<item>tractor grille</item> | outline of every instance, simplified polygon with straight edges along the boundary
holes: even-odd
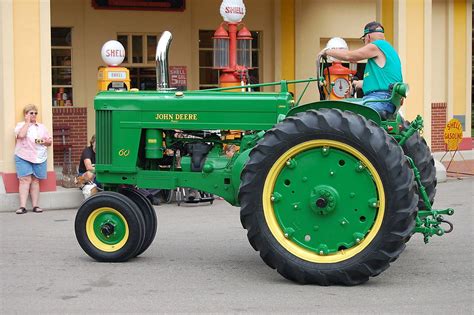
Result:
[[[96,159],[97,164],[111,164],[112,150],[112,145],[113,141],[112,136],[112,111],[98,110],[96,113]]]

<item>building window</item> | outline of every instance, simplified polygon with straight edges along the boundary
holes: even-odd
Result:
[[[213,68],[213,42],[212,38],[215,31],[213,30],[199,30],[199,89],[204,89],[215,88],[219,86],[219,71]],[[261,72],[261,47],[260,47],[262,32],[256,31],[252,31],[252,69],[249,69],[250,83],[255,84],[260,82]]]
[[[72,69],[72,28],[62,27],[53,27],[51,30],[51,50],[52,82],[52,106],[72,106],[73,104]]]
[[[157,42],[162,33],[152,34],[130,33],[119,33],[117,36],[117,40],[122,43],[126,51],[125,58],[123,62],[123,66],[129,68],[130,71],[131,87],[140,89],[141,90],[156,90],[155,57]]]

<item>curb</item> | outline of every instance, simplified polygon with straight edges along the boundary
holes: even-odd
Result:
[[[73,209],[77,209],[85,199],[81,191],[77,188],[72,188],[68,189],[58,186],[56,191],[50,192],[41,192],[39,203],[44,210]],[[19,193],[0,193],[0,212],[14,212],[19,206]],[[28,198],[27,209],[31,209],[32,207],[31,202]]]

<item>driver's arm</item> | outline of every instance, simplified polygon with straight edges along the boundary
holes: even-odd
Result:
[[[355,62],[367,59],[376,57],[379,55],[380,51],[376,45],[372,44],[368,44],[363,47],[353,51],[349,50],[341,49],[332,49],[324,50],[322,54],[333,57],[336,59],[344,61]]]

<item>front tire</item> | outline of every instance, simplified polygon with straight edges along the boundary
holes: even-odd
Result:
[[[138,251],[135,256],[138,256],[145,252],[152,243],[156,235],[157,229],[157,218],[155,210],[150,200],[144,196],[141,192],[134,188],[126,187],[127,188],[122,188],[119,192],[124,195],[131,199],[137,206],[140,210],[144,218],[145,228],[145,238],[143,243],[141,247]]]
[[[83,202],[77,213],[75,221],[75,232],[77,240],[84,251],[91,257],[98,261],[105,262],[120,262],[125,261],[135,256],[141,248],[145,238],[145,225],[143,215],[136,205],[127,197],[115,192],[101,192],[89,198]]]
[[[239,194],[242,224],[248,231],[248,239],[266,263],[287,278],[303,284],[310,283],[325,285],[340,284],[353,285],[362,283],[389,267],[389,263],[395,260],[405,248],[405,241],[412,233],[415,221],[417,199],[414,187],[413,174],[398,144],[377,125],[354,113],[331,109],[323,109],[318,111],[308,111],[286,119],[271,129],[252,151],[247,164],[242,173]]]

